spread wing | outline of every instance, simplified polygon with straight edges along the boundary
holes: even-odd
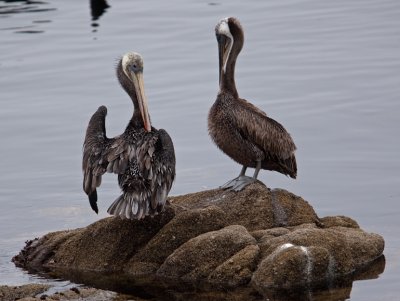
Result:
[[[128,164],[129,157],[133,157],[135,151],[118,136],[114,138],[107,138],[105,126],[105,118],[107,114],[107,108],[104,106],[100,106],[90,119],[86,132],[85,140],[83,146],[83,159],[82,163],[83,177],[83,189],[88,196],[91,207],[96,213],[98,212],[97,203],[97,193],[96,188],[100,186],[102,177],[105,172],[110,172],[120,174],[124,172]]]
[[[237,104],[233,110],[233,121],[237,124],[235,125],[247,140],[251,141],[263,149],[267,156],[275,157],[284,160],[288,159],[293,156],[296,147],[290,135],[280,123],[269,117],[262,111],[250,103],[243,99],[238,99]]]

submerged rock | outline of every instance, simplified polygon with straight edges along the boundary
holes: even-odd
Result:
[[[85,228],[51,233],[27,243],[26,247],[13,260],[16,265],[31,270],[50,270],[54,275],[71,279],[72,275],[81,275],[80,281],[86,283],[83,274],[93,272],[107,276],[109,282],[116,278],[120,289],[122,275],[136,285],[146,285],[146,281],[151,282],[152,286],[166,287],[178,284],[226,289],[242,286],[267,296],[269,289],[287,289],[324,286],[361,269],[382,255],[384,248],[384,240],[380,235],[363,232],[354,220],[344,216],[319,218],[309,203],[300,197],[281,189],[270,190],[260,183],[254,183],[239,193],[215,189],[171,198],[163,213],[153,218],[148,217],[141,221],[122,220],[112,217],[101,220]],[[116,273],[118,277],[110,276],[110,273]]]

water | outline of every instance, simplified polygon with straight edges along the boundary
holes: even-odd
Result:
[[[292,135],[297,145],[298,177],[295,181],[276,173],[262,171],[259,178],[270,187],[281,187],[300,195],[311,203],[319,215],[347,215],[357,220],[365,230],[382,234],[386,241],[386,270],[378,279],[353,282],[350,300],[393,300],[398,298],[400,246],[399,232],[400,196],[400,143],[398,138],[400,103],[400,3],[395,0],[371,1],[346,0],[332,1],[303,0],[271,1],[132,1],[126,0],[112,1],[103,15],[98,12],[91,13],[89,1],[0,1],[0,155],[0,284],[20,284],[32,281],[42,281],[15,268],[9,260],[24,246],[24,241],[51,231],[85,226],[106,216],[106,209],[119,193],[115,176],[106,175],[99,193],[99,217],[92,212],[81,188],[81,150],[85,128],[92,113],[102,104],[108,106],[107,128],[109,137],[122,133],[131,113],[131,103],[116,81],[114,68],[117,58],[128,51],[137,51],[143,55],[145,62],[144,80],[153,126],[167,129],[175,143],[177,162],[177,179],[170,194],[175,195],[216,187],[237,175],[241,168],[220,152],[207,135],[206,118],[218,90],[217,47],[214,35],[214,26],[222,17],[237,16],[245,29],[245,45],[237,63],[236,81],[239,94],[261,108],[284,125]]]

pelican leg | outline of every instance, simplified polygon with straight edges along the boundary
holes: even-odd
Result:
[[[261,160],[257,161],[257,165],[253,176],[253,179],[257,180],[258,174],[261,168],[261,161],[259,161]]]
[[[232,187],[232,190],[236,191],[240,191],[248,185],[257,181],[257,177],[259,172],[261,168],[261,161],[257,161],[257,164],[253,177],[249,177],[244,175],[238,177],[235,183]]]
[[[245,176],[245,174],[247,167],[245,166],[243,166],[239,175],[239,176],[231,180],[224,184],[225,185],[220,186],[220,188],[225,189],[227,189],[233,187],[235,184],[239,179],[240,178]]]

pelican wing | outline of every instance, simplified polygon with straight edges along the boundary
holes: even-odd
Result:
[[[165,130],[158,130],[153,129],[152,132],[148,133],[141,138],[136,148],[136,156],[130,162],[129,166],[130,170],[124,174],[119,176],[119,182],[125,193],[113,203],[108,210],[109,214],[118,215],[122,217],[140,219],[148,215],[153,215],[161,211],[163,208],[175,177],[175,155],[172,140]]]
[[[243,99],[238,99],[237,104],[233,109],[233,121],[240,132],[244,137],[244,138],[249,140],[263,149],[267,156],[271,156],[285,160],[293,156],[296,147],[290,135],[280,123],[269,117],[262,111],[252,104]]]
[[[175,164],[176,164],[174,148],[172,140],[168,133],[165,130],[161,129],[158,132],[158,137],[156,145],[155,143],[154,156],[154,169],[152,177],[152,195],[151,208],[154,210],[161,211],[165,204],[167,196],[172,186],[172,184],[175,178]]]
[[[83,176],[83,189],[88,196],[91,207],[96,212],[98,212],[97,203],[97,195],[96,188],[100,186],[102,175],[106,172],[112,172],[118,174],[120,174],[124,172],[128,164],[129,156],[133,156],[130,152],[134,153],[134,150],[129,147],[120,136],[110,139],[106,137],[105,120],[107,109],[105,106],[100,106],[90,119],[87,129],[85,139],[83,146],[83,159],[82,164]]]

